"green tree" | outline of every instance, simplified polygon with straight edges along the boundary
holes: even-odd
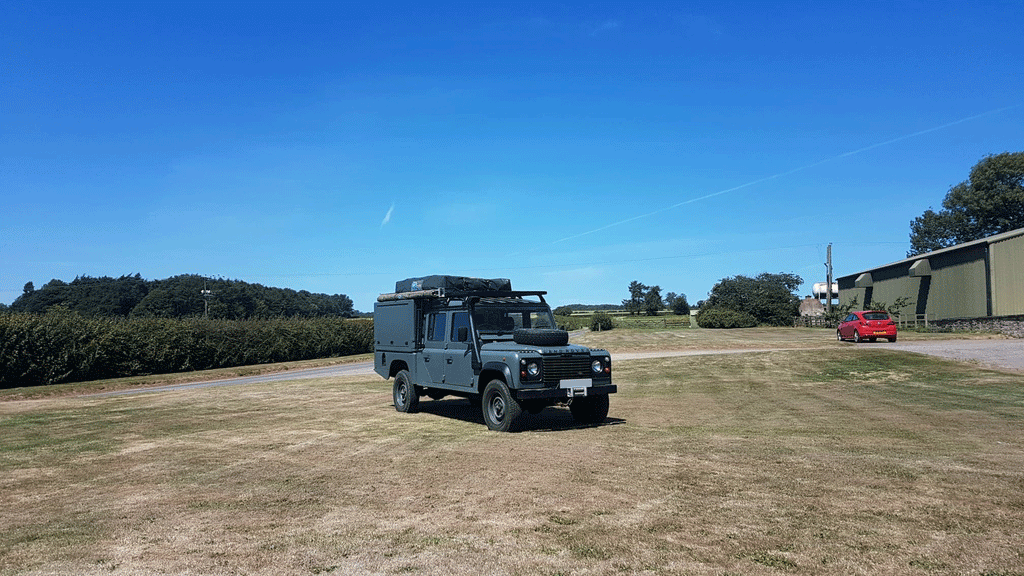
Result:
[[[954,186],[950,189],[942,203],[943,209],[937,212],[929,209],[911,222],[910,242],[912,248],[907,252],[908,257],[1024,227],[1024,152],[1008,153],[986,156],[971,169],[969,179]]]
[[[648,288],[643,295],[643,309],[648,316],[654,316],[665,307],[664,306],[660,291],[661,291],[660,286],[655,285]]]
[[[676,294],[673,292],[669,292],[665,298],[665,306],[676,315],[688,315],[690,312],[690,307],[685,294]]]
[[[723,279],[714,286],[707,299],[701,307],[702,312],[706,309],[721,309],[747,313],[753,317],[759,324],[774,326],[787,326],[791,324],[792,318],[798,315],[799,299],[795,292],[803,282],[799,275],[784,273],[775,274],[763,273],[753,278],[741,275]]]
[[[645,297],[648,287],[638,281],[633,280],[629,285],[628,289],[630,293],[630,298],[622,301],[623,308],[633,315],[639,314],[644,308]]]

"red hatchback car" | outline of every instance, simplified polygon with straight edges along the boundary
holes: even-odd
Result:
[[[897,326],[886,311],[858,311],[850,314],[837,327],[837,340],[844,340],[851,339],[858,343],[867,340],[873,342],[880,337],[887,338],[889,342],[895,342],[897,338]]]

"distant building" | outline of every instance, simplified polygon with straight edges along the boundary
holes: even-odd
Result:
[[[928,320],[960,319],[1024,315],[1024,228],[916,256],[868,270],[837,278],[841,303],[845,304],[856,298],[862,307],[873,301],[890,304],[902,297],[908,298],[912,304],[900,312],[905,314],[927,315]]]
[[[825,312],[825,306],[817,299],[811,296],[807,296],[800,302],[799,311],[800,316],[822,316]]]

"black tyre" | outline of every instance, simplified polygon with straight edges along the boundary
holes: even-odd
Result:
[[[598,424],[604,422],[607,417],[609,409],[609,398],[607,394],[602,395],[574,398],[569,407],[573,417],[576,422],[582,424]]]
[[[513,338],[516,343],[529,345],[544,346],[563,346],[568,344],[569,338],[568,332],[564,330],[554,329],[532,329],[516,328],[513,333]]]
[[[419,394],[415,385],[411,382],[411,378],[407,370],[401,370],[396,374],[393,386],[393,397],[395,409],[400,412],[412,413],[417,410],[419,402]]]
[[[838,341],[843,341],[843,339],[839,330],[837,330],[836,335],[837,342]]]
[[[859,331],[855,330],[854,335],[854,342],[857,343],[862,343],[863,341],[859,332]]]
[[[890,337],[892,338],[888,338],[888,340],[890,343],[894,343],[897,341],[897,337]]]
[[[521,404],[511,395],[505,383],[500,380],[493,380],[485,387],[481,402],[483,417],[487,426],[491,430],[503,432],[513,432],[518,431],[522,428],[525,418]]]

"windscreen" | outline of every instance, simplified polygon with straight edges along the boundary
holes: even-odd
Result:
[[[482,332],[510,333],[517,328],[556,328],[555,323],[549,309],[545,308],[505,307],[495,307],[479,306],[474,309],[473,319],[476,330]]]

